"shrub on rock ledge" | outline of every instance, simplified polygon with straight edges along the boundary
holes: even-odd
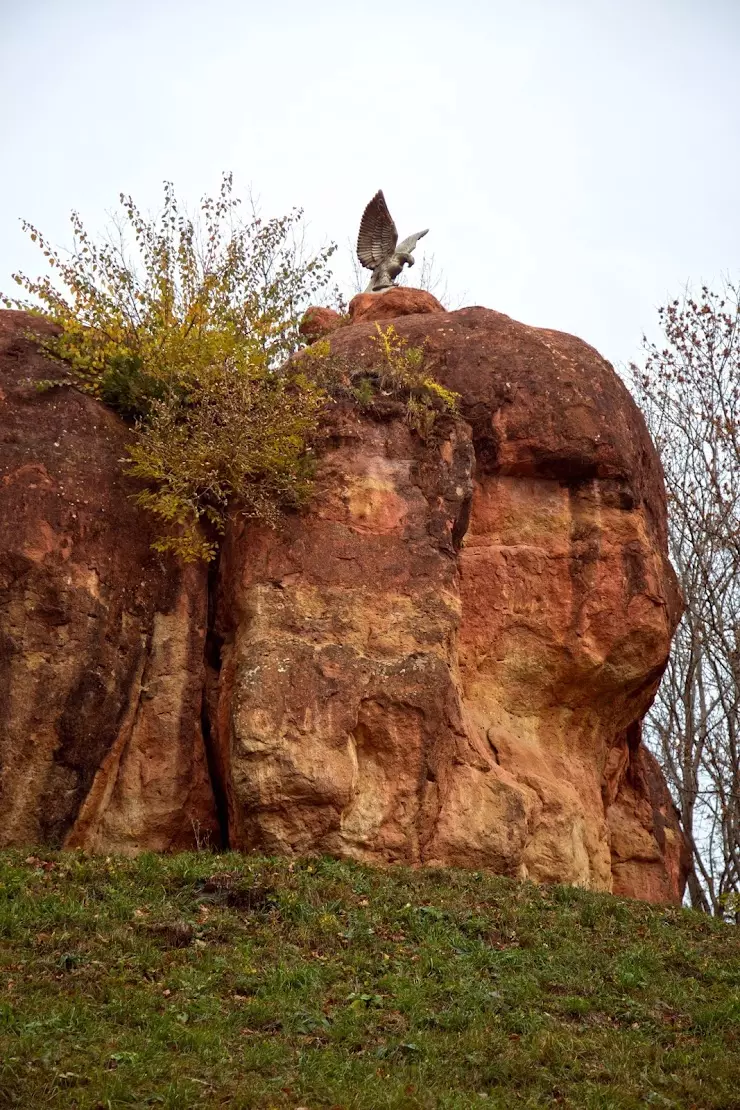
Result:
[[[104,401],[137,426],[128,461],[134,472],[149,483],[139,500],[166,525],[158,546],[189,560],[212,555],[227,504],[237,496],[243,512],[271,521],[282,506],[297,504],[306,495],[310,458],[306,453],[307,439],[314,426],[324,394],[301,374],[280,368],[297,345],[300,314],[308,299],[328,285],[330,247],[307,259],[294,245],[293,233],[302,216],[299,209],[280,219],[262,220],[255,214],[240,222],[230,174],[223,177],[217,198],[203,197],[195,219],[182,212],[171,184],[165,183],[163,209],[156,218],[145,218],[130,197],[120,196],[124,216],[107,239],[96,241],[73,212],[74,249],[67,255],[55,249],[30,223],[24,229],[38,243],[54,273],[34,280],[18,273],[13,277],[32,299],[3,298],[8,307],[25,308],[54,322],[59,332],[44,339],[44,347],[60,364],[60,375],[44,386],[72,385]]]

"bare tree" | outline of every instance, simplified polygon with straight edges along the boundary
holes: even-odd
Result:
[[[630,367],[634,388],[663,461],[669,505],[669,538],[671,553],[686,599],[686,612],[675,639],[668,669],[647,722],[647,737],[661,762],[674,795],[693,854],[693,872],[688,882],[691,905],[718,915],[740,919],[740,286],[726,279],[718,294],[704,285],[696,298],[689,292],[658,311],[664,339],[660,345],[643,340],[644,365]]]

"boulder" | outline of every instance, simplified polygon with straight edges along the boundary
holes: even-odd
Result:
[[[359,293],[349,302],[349,312],[351,323],[359,323],[365,321],[378,321],[391,320],[401,316],[418,315],[426,316],[430,314],[444,312],[443,306],[432,294],[423,290],[406,287],[393,287],[382,293]]]
[[[674,811],[641,744],[628,743],[657,690],[682,604],[666,544],[666,507],[661,468],[641,415],[612,367],[585,343],[568,335],[524,326],[496,312],[478,308],[392,318],[399,336],[424,350],[425,366],[443,385],[460,393],[460,418],[443,420],[428,444],[409,432],[401,413],[378,418],[340,407],[333,414],[319,468],[320,495],[307,515],[289,518],[276,534],[235,520],[226,539],[219,574],[217,621],[223,647],[213,727],[227,779],[230,833],[234,847],[291,853],[324,852],[370,861],[486,868],[536,881],[573,883],[658,900],[680,900],[686,873],[685,847]],[[372,366],[374,324],[366,321],[333,333],[332,350],[347,365]]]
[[[299,332],[305,340],[312,343],[336,330],[343,324],[343,317],[336,311],[330,308],[311,306],[306,310],[299,324]]]
[[[153,554],[150,522],[131,500],[137,486],[124,475],[121,463],[130,430],[101,404],[69,387],[39,392],[33,381],[60,378],[60,367],[45,359],[31,333],[48,330],[48,325],[21,312],[1,311],[0,316],[0,682],[0,846],[27,844],[71,845],[123,852],[184,848],[219,834],[201,727],[207,600],[205,569],[181,569]]]

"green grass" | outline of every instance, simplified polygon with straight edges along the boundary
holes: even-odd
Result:
[[[170,857],[92,858],[82,853],[0,853],[0,1107],[40,1108],[196,1107],[363,1108],[657,1107],[740,1108],[740,930],[687,911],[657,907],[564,887],[542,888],[477,873],[447,870],[376,870],[324,859],[296,863],[253,856],[189,854]]]

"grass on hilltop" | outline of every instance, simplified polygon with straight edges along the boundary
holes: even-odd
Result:
[[[336,1108],[582,1107],[587,1108],[694,1107],[700,1110],[740,1107],[740,930],[689,911],[652,906],[566,887],[540,888],[478,873],[448,870],[379,870],[323,859],[296,863],[235,854],[95,859],[80,853],[45,853],[40,857],[0,852],[0,1106],[111,1110],[122,1107]]]

